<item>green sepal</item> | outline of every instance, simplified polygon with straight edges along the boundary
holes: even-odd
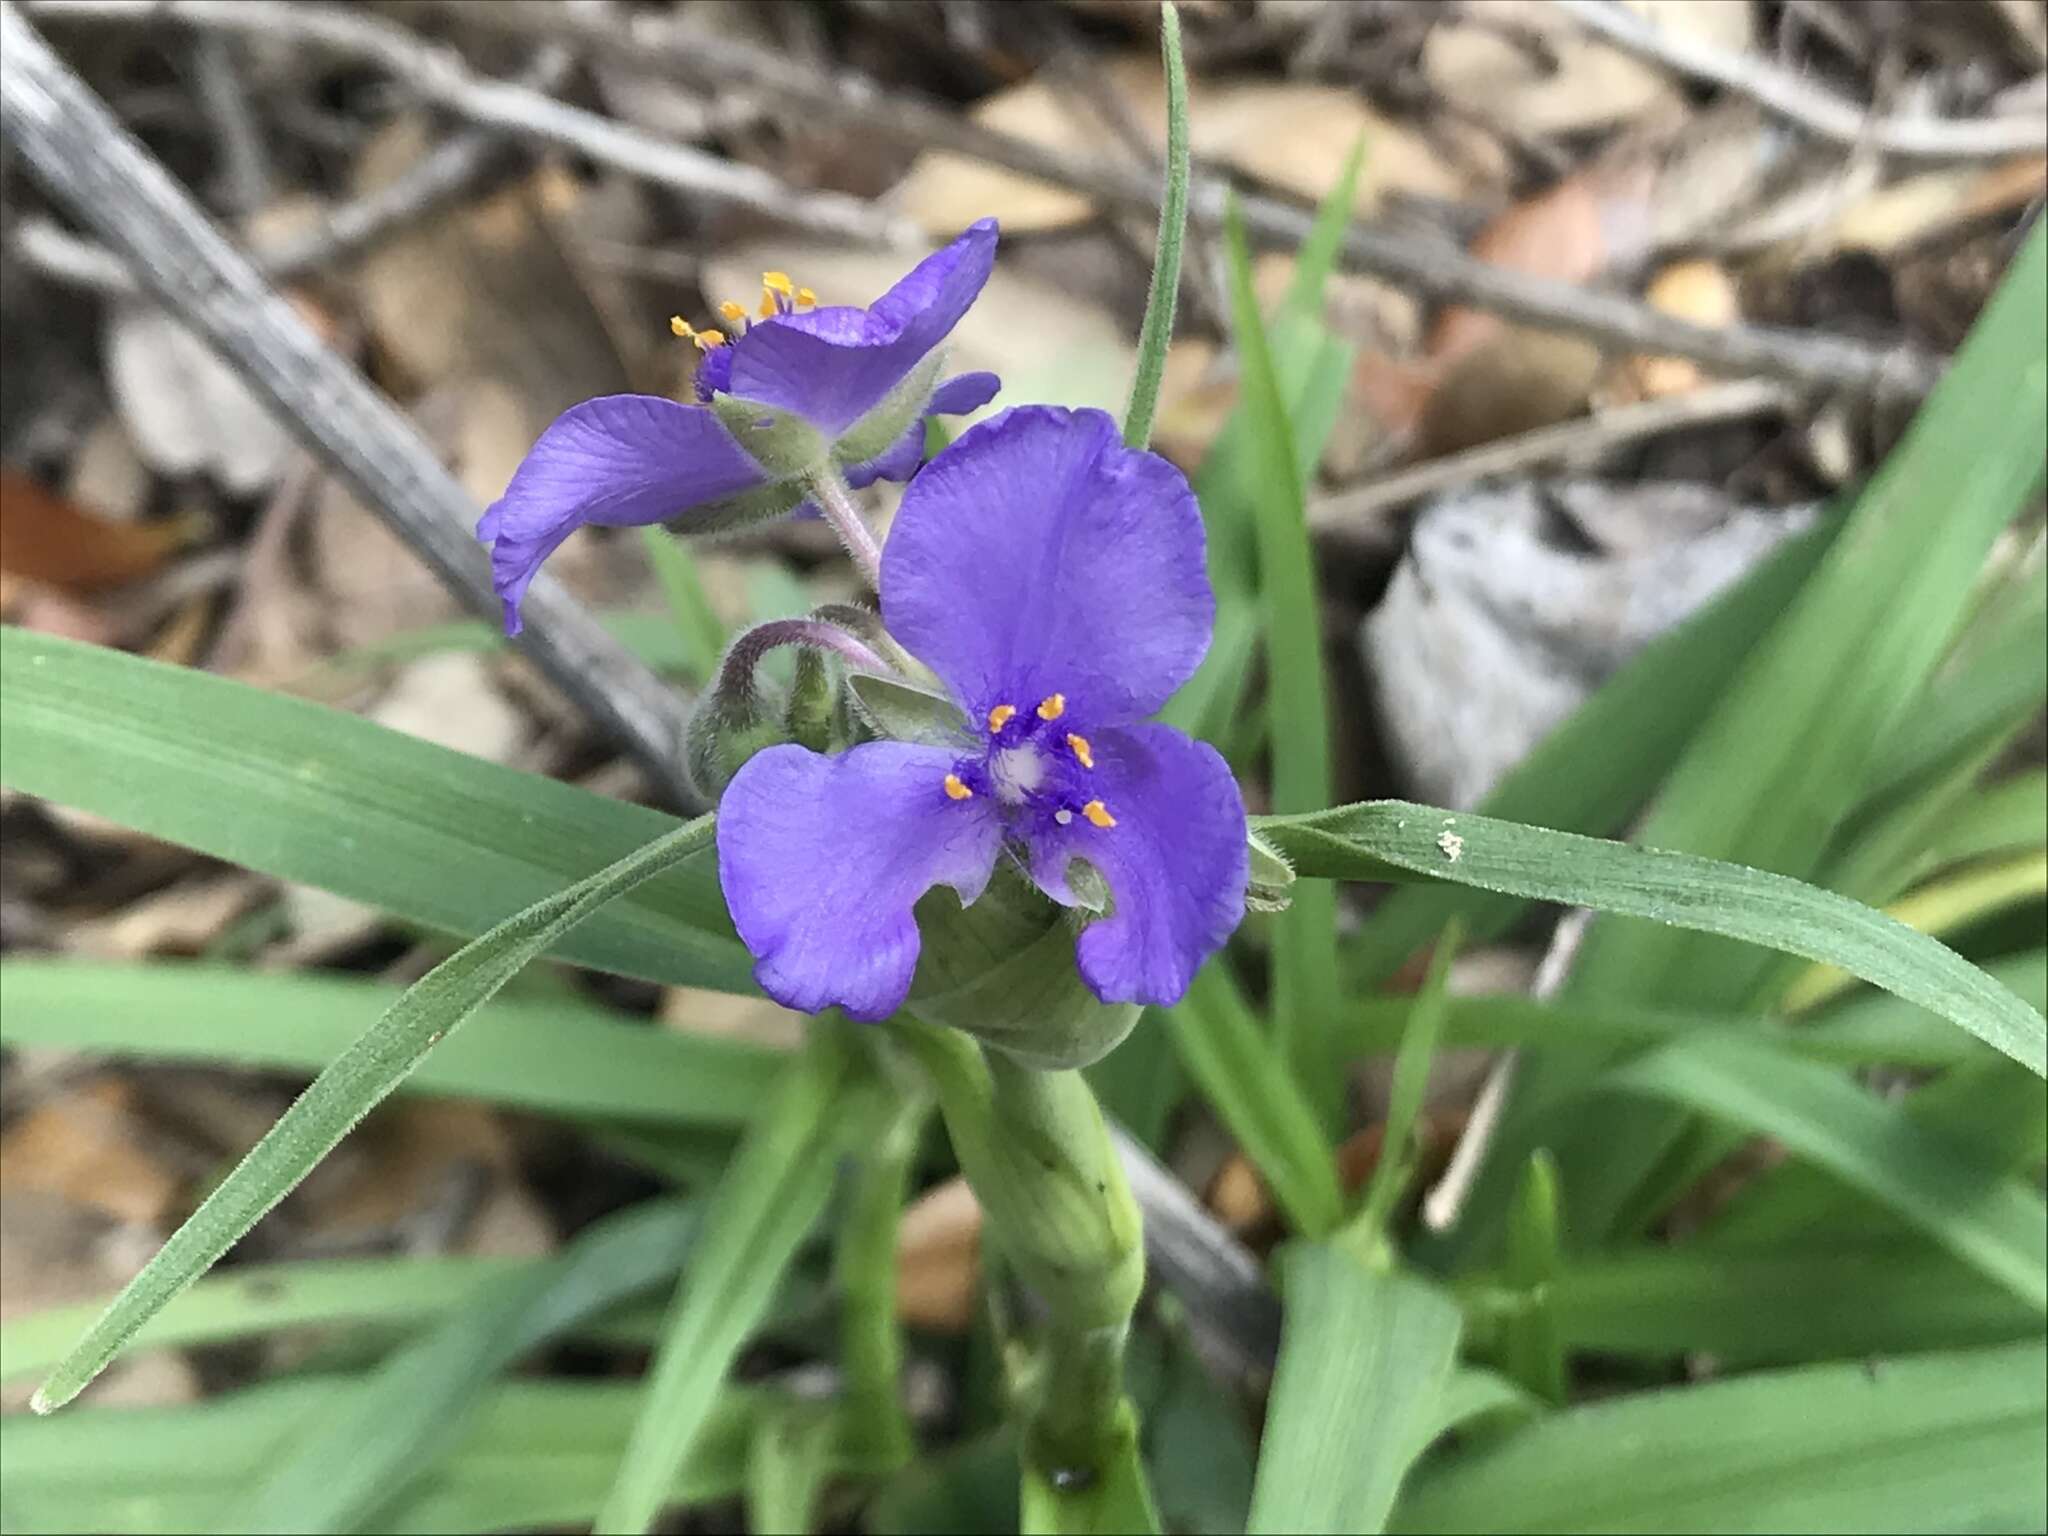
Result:
[[[1291,888],[1296,879],[1295,871],[1283,854],[1255,830],[1248,830],[1249,872],[1246,905],[1252,911],[1274,913],[1287,910],[1292,902]]]
[[[949,698],[896,679],[870,674],[856,674],[849,677],[850,693],[860,718],[881,738],[935,745],[968,746],[973,740],[965,715]]]
[[[811,649],[798,649],[795,673],[784,715],[786,733],[789,739],[814,752],[825,753],[834,749],[842,716],[839,705],[840,690],[824,655]]]
[[[926,413],[943,365],[943,349],[937,349],[925,356],[875,407],[840,434],[830,452],[841,466],[860,465],[888,451]]]
[[[831,460],[831,448],[823,435],[804,418],[778,408],[723,393],[714,395],[709,405],[729,434],[776,481],[805,480]]]
[[[1131,1033],[1143,1010],[1135,1004],[1103,1004],[1087,986],[1076,967],[1074,943],[1087,915],[1054,904],[1008,863],[999,866],[985,893],[972,907],[962,908],[951,890],[936,889],[915,908],[923,946],[908,1005],[919,1018],[970,1034],[1024,1065],[1042,1070],[1084,1067],[1102,1058]]]

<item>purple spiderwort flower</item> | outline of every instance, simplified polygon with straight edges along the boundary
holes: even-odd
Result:
[[[734,334],[671,323],[703,349],[693,405],[647,395],[608,395],[576,405],[548,427],[478,525],[478,537],[490,545],[494,585],[504,605],[507,634],[520,630],[519,604],[544,560],[579,526],[651,524],[691,514],[693,533],[786,514],[802,502],[807,467],[765,463],[735,435],[733,424],[748,417],[795,418],[849,485],[857,489],[879,478],[907,480],[921,463],[925,416],[970,413],[994,397],[1000,381],[989,372],[963,374],[935,387],[938,348],[982,290],[992,269],[997,223],[987,218],[923,261],[869,307],[819,306],[782,273],[765,274],[761,314],[749,319],[737,304],[722,307]]]
[[[728,905],[764,991],[787,1006],[811,1012],[833,1005],[871,1022],[893,1013],[907,997],[921,944],[911,908],[933,886],[946,884],[971,905],[1007,848],[1044,894],[1069,907],[1091,904],[1068,883],[1071,860],[1093,866],[1114,906],[1080,932],[1075,956],[1084,982],[1105,1003],[1171,1004],[1242,919],[1248,871],[1245,812],[1237,785],[1219,753],[1161,723],[1144,723],[1198,667],[1215,619],[1199,511],[1184,476],[1163,458],[1123,447],[1113,420],[1098,410],[1014,408],[971,430],[922,470],[906,492],[882,557],[881,607],[886,630],[937,674],[964,715],[956,743],[873,741],[829,758],[789,744],[759,752],[735,775],[720,804],[718,865]]]

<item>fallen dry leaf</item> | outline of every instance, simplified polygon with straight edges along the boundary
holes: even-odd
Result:
[[[1476,118],[1538,136],[1571,133],[1683,110],[1683,96],[1664,71],[1590,35],[1567,16],[1538,0],[1488,0],[1487,4],[1447,12],[1425,39],[1422,58],[1423,76],[1441,99]],[[1753,29],[1749,5],[1733,0],[1628,0],[1630,6],[1662,29],[1688,39],[1742,51],[1749,46]]]
[[[1335,184],[1354,143],[1363,135],[1368,146],[1354,204],[1361,215],[1375,211],[1391,191],[1455,200],[1474,192],[1465,174],[1447,164],[1424,136],[1375,112],[1354,91],[1315,83],[1244,80],[1195,80],[1190,87],[1190,142],[1192,155],[1316,202]],[[1091,218],[1095,207],[1088,195],[936,149],[921,156],[894,194],[902,209],[936,238],[947,238],[977,218],[994,214],[1010,234],[1061,228]],[[1116,141],[1114,131],[1089,108],[1081,93],[1041,74],[980,101],[969,115],[978,123],[1079,158],[1098,158]],[[1158,57],[1149,51],[1117,58],[1105,67],[1106,87],[1117,95],[1154,150],[1164,152],[1165,88]]]
[[[23,1115],[0,1139],[0,1188],[9,1200],[28,1192],[56,1196],[124,1221],[158,1228],[170,1215],[181,1197],[182,1180],[143,1148],[135,1136],[135,1094],[126,1081],[109,1073],[70,1086]]]
[[[132,523],[105,519],[48,490],[14,470],[0,468],[0,570],[75,593],[94,591],[130,582],[154,573],[189,538],[193,527],[187,522]]]
[[[142,458],[157,472],[168,475],[206,474],[233,495],[249,496],[275,481],[293,447],[290,436],[268,406],[203,341],[161,309],[129,302],[111,310],[104,339],[105,368],[114,402]]]
[[[1702,326],[1723,328],[1736,324],[1741,318],[1740,294],[1734,280],[1722,265],[1705,258],[1675,262],[1661,269],[1645,290],[1645,299],[1653,308]],[[1613,387],[1603,394],[1603,403],[1621,403],[1671,397],[1698,389],[1706,377],[1701,365],[1692,359],[1670,356],[1634,356],[1623,362]]]

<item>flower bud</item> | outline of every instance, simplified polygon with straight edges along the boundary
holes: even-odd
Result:
[[[721,668],[716,684],[704,693],[689,716],[684,733],[685,765],[691,782],[705,799],[715,802],[735,774],[757,752],[790,738],[780,714],[768,704],[755,684],[751,664],[743,670]]]

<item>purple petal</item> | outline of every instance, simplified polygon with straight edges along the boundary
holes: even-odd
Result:
[[[947,335],[979,294],[992,268],[997,236],[996,221],[987,218],[970,227],[950,245],[928,257],[865,311],[842,306],[790,314],[752,327],[734,342],[729,390],[738,397],[772,405],[801,416],[828,433],[836,434],[870,411]]]
[[[987,883],[1002,839],[999,815],[988,798],[952,801],[944,786],[954,755],[943,748],[877,741],[828,758],[791,744],[769,748],[748,761],[727,788],[719,806],[717,838],[721,884],[737,930],[756,960],[755,978],[765,992],[787,1007],[812,1013],[835,1004],[856,1018],[875,1022],[896,1011],[908,992],[921,944],[911,911],[918,899],[939,883],[952,886],[966,905],[977,898]]]
[[[588,400],[563,414],[543,434],[516,471],[503,496],[486,511],[476,528],[479,538],[490,544],[494,586],[504,605],[507,634],[519,633],[519,602],[542,563],[574,529],[588,524],[619,525],[656,523],[764,483],[761,468],[737,446],[709,410],[651,396],[617,395]]]
[[[1077,963],[1084,980],[1103,1001],[1166,1006],[1179,1000],[1203,961],[1223,945],[1242,919],[1248,872],[1245,814],[1237,784],[1219,753],[1165,725],[1155,723],[1098,731],[1090,740],[1095,767],[1087,776],[1088,788],[1102,800],[1116,825],[1098,828],[1077,815],[1065,828],[1048,823],[1031,835],[1031,877],[1053,900],[1078,905],[1065,877],[1070,859],[1085,859],[1104,878],[1113,898],[1113,914],[1090,922],[1077,941]]]
[[[1002,385],[999,376],[989,371],[974,371],[955,376],[939,386],[926,408],[927,415],[965,415],[979,409],[995,397]]]
[[[1214,617],[1199,510],[1183,475],[1162,457],[1122,447],[1114,421],[1101,411],[1024,406],[971,428],[921,471],[905,493],[883,554],[882,608],[891,633],[946,680],[970,715],[979,717],[1000,703],[1026,710],[1056,692],[1080,728],[1132,721],[1153,713],[1193,673],[1207,648]]]

